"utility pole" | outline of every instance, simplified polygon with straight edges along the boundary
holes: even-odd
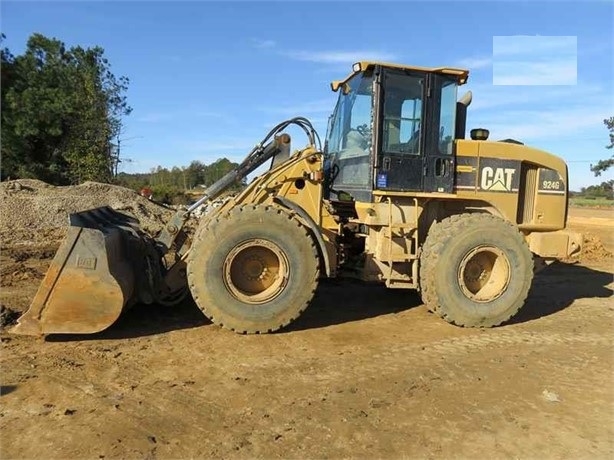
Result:
[[[134,136],[126,138],[120,138],[120,133],[118,133],[117,140],[117,145],[116,154],[113,158],[114,168],[113,166],[114,173],[114,177],[117,177],[118,173],[119,163],[124,161],[129,162],[133,161],[130,159],[121,160],[121,141],[127,141],[135,139],[142,139],[144,136]]]

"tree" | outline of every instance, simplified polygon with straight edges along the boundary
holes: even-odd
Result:
[[[7,121],[4,116],[7,110],[6,95],[15,81],[15,70],[14,57],[11,53],[8,48],[4,47],[0,50],[0,69],[1,77],[0,86],[1,90],[0,95],[0,107],[2,108],[1,125],[2,126],[1,133],[2,140],[1,145],[1,152],[2,158],[0,175],[5,178],[5,170],[12,172],[17,168],[18,162],[18,158],[11,154],[12,150],[6,147],[11,144],[19,144],[20,139],[14,136],[12,131],[5,129]],[[0,43],[6,39],[5,34],[0,34]]]
[[[177,204],[185,204],[187,200],[186,192],[196,189],[197,194],[202,191],[199,186],[209,186],[237,167],[237,163],[232,162],[226,158],[221,158],[208,165],[196,160],[191,162],[189,166],[175,166],[170,169],[159,166],[151,169],[149,173],[119,173],[114,182],[118,184],[138,191],[145,186],[151,187],[154,193],[154,200]],[[246,184],[246,178],[229,188],[233,191],[241,190]]]
[[[209,186],[216,182],[216,181],[220,179],[226,174],[238,166],[238,164],[230,161],[226,158],[222,158],[217,160],[209,165],[205,167],[203,178],[204,185]]]
[[[614,200],[614,180],[610,180],[597,185],[593,185],[586,187],[582,187],[580,193],[576,196],[593,199],[600,198],[605,198],[610,200]]]
[[[590,169],[596,176],[600,176],[602,172],[604,172],[614,165],[614,154],[609,158],[604,160],[600,160],[596,165],[591,165]],[[605,147],[608,149],[614,149],[614,117],[610,117],[609,119],[604,119],[603,121],[609,131],[610,144]]]
[[[196,160],[191,162],[186,171],[187,180],[189,188],[193,188],[196,186],[204,183],[204,177],[207,166],[199,161]]]
[[[116,78],[111,71],[103,49],[98,47],[84,49],[78,45],[67,50],[64,43],[54,38],[50,39],[40,34],[34,34],[29,38],[24,55],[12,56],[7,49],[2,50],[2,163],[0,173],[1,177],[28,177],[41,179],[54,184],[78,183],[87,180],[110,182],[114,172],[112,140],[121,130],[122,117],[131,113],[124,94],[130,81],[124,77]]]

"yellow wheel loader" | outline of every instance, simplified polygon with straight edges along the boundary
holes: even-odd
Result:
[[[135,219],[106,207],[70,215],[70,232],[58,251],[28,311],[19,320],[13,331],[21,334],[93,333],[111,326],[124,309],[137,302],[175,304],[191,293],[196,305],[216,324],[239,333],[268,333],[290,324],[310,304],[320,278],[350,276],[396,288],[419,290],[428,309],[454,325],[469,327],[492,327],[507,321],[523,306],[535,272],[553,260],[569,257],[581,251],[581,235],[565,231],[568,203],[568,172],[564,160],[511,139],[491,141],[487,129],[472,129],[470,139],[465,138],[466,113],[472,93],[457,99],[457,89],[467,81],[469,71],[452,68],[427,68],[375,62],[357,62],[349,76],[330,85],[340,96],[329,122],[324,146],[308,120],[298,117],[279,124],[252,150],[240,166],[205,191],[205,196],[187,210],[178,212],[155,239],[143,233]],[[182,228],[191,213],[269,160],[270,168],[252,181],[242,192],[202,217],[190,245]],[[297,124],[307,134],[308,146],[292,153],[286,127]]]

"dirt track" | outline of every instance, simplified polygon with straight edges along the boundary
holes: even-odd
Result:
[[[555,264],[537,276],[528,303],[511,325],[485,331],[456,328],[427,313],[416,294],[349,283],[323,283],[312,306],[287,332],[262,336],[238,336],[209,324],[190,301],[177,308],[135,307],[108,331],[94,336],[31,338],[2,335],[0,421],[1,458],[188,458],[201,457],[328,458],[612,458],[614,454],[614,346],[613,258],[597,257],[577,264]],[[49,261],[44,248],[3,251],[1,303],[25,309]],[[571,226],[601,238],[612,252],[612,212],[571,210]]]

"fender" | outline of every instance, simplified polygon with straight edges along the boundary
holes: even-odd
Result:
[[[318,226],[308,213],[299,205],[286,198],[276,196],[272,200],[278,204],[297,213],[302,218],[304,222],[312,231],[315,238],[322,261],[325,269],[326,277],[330,277],[331,273],[330,262],[324,239],[323,239]]]

